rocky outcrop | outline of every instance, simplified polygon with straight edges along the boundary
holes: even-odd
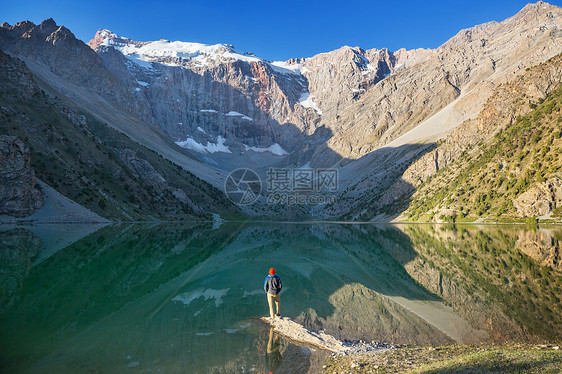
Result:
[[[2,86],[6,85],[11,90],[11,94],[25,103],[31,97],[38,94],[40,91],[33,78],[33,76],[30,71],[26,69],[24,63],[17,59],[12,58],[1,50],[0,51],[0,76],[2,79]],[[9,110],[3,106],[1,106],[2,111]]]
[[[176,188],[169,186],[165,178],[155,170],[153,166],[146,160],[138,156],[136,151],[129,149],[123,149],[121,150],[115,150],[119,157],[132,172],[135,178],[139,178],[150,184],[166,190],[175,198],[179,201],[188,205],[190,209],[199,214],[203,214],[206,212],[195,204],[193,202],[182,189]]]
[[[0,214],[5,214],[17,217],[25,217],[30,215],[35,211],[43,206],[44,203],[41,192],[36,187],[35,171],[31,168],[31,158],[29,148],[26,147],[22,140],[14,136],[0,135]]]
[[[451,133],[438,148],[424,156],[409,168],[403,175],[404,181],[415,186],[426,180],[440,170],[459,158],[464,151],[470,150],[479,143],[488,141],[493,136],[515,120],[519,116],[524,116],[532,110],[529,104],[546,98],[548,94],[559,88],[562,83],[562,56],[556,56],[546,64],[542,64],[531,69],[507,84],[500,85],[486,103],[476,119],[466,121]]]
[[[555,177],[541,183],[537,183],[527,191],[518,196],[513,202],[513,204],[517,210],[518,214],[523,217],[531,217],[546,216],[553,212],[557,208],[562,206],[562,179]]]
[[[333,51],[319,54],[309,58],[296,60],[301,63],[304,68],[303,74],[307,79],[308,85],[307,89],[321,111],[323,118],[332,118],[343,112],[346,108],[360,97],[372,86],[390,74],[394,70],[395,60],[394,54],[386,49],[379,50],[375,49],[367,50],[356,47],[345,46]]]
[[[231,46],[221,45],[210,46],[194,43],[160,41],[156,42],[140,42],[119,36],[107,30],[99,30],[89,44],[96,51],[110,71],[150,108],[162,131],[175,141],[190,138],[201,144],[216,143],[219,135],[228,140],[228,146],[238,150],[244,150],[243,145],[265,147],[278,143],[291,151],[302,137],[302,129],[317,116],[301,106],[294,108],[305,85],[305,78],[296,70],[281,68],[251,55],[238,53]]]
[[[309,145],[324,142],[330,134],[320,131],[324,118],[334,118],[346,110],[348,106],[359,99],[368,89],[387,76],[429,58],[432,54],[431,50],[400,51],[395,55],[387,50],[353,48],[345,46],[337,50],[302,59],[292,59],[285,62],[271,62],[247,53],[241,54],[228,45],[211,46],[194,43],[161,41],[155,42],[140,42],[119,36],[107,30],[99,30],[89,44],[103,60],[107,68],[138,97],[149,105],[162,130],[174,140],[190,138],[202,144],[217,142],[218,135],[226,139],[228,147],[243,150],[243,145],[263,147],[278,143],[287,150],[297,152],[294,162],[305,163],[310,160]]]
[[[136,178],[141,178],[146,181],[152,184],[165,184],[166,180],[155,170],[149,162],[137,156],[136,152],[130,149],[124,149],[117,152],[119,157],[131,170]]]

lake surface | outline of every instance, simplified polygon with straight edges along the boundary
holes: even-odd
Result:
[[[561,227],[326,224],[227,223],[219,227],[205,224],[119,225],[110,226],[76,225],[44,225],[0,228],[0,373],[154,372],[181,373],[239,373],[250,372],[303,373],[318,371],[326,354],[273,335],[256,317],[269,314],[262,286],[269,267],[275,267],[284,284],[281,300],[282,313],[311,328],[323,330],[341,339],[361,339],[400,344],[433,345],[455,342],[461,343],[558,340],[562,335],[562,265],[560,261]]]

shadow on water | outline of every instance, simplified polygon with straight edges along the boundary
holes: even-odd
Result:
[[[271,333],[250,318],[268,314],[262,286],[267,269],[275,266],[284,283],[280,311],[310,328],[321,329],[341,339],[371,339],[397,343],[438,344],[456,341],[468,343],[485,340],[532,340],[560,333],[560,262],[544,251],[559,245],[557,232],[469,227],[313,224],[257,224],[231,223],[214,230],[208,225],[131,225],[107,226],[38,262],[40,239],[25,228],[0,232],[3,246],[0,279],[2,293],[0,323],[2,372],[74,372],[92,368],[104,372],[151,370],[170,372],[245,372],[263,369]],[[282,363],[276,372],[313,372],[321,362],[318,351],[281,342]],[[541,325],[532,321],[540,314]]]

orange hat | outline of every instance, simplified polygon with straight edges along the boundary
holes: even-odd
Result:
[[[269,274],[273,274],[271,275],[275,274],[275,270],[276,269],[272,268],[269,270]]]

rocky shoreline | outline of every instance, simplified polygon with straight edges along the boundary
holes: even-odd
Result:
[[[562,369],[562,353],[560,349],[561,343],[549,344],[509,343],[501,345],[460,345],[456,344],[438,347],[418,347],[402,346],[373,353],[344,355],[334,353],[329,357],[328,361],[322,368],[325,374],[346,373],[453,373],[461,372],[480,373],[559,373]]]

